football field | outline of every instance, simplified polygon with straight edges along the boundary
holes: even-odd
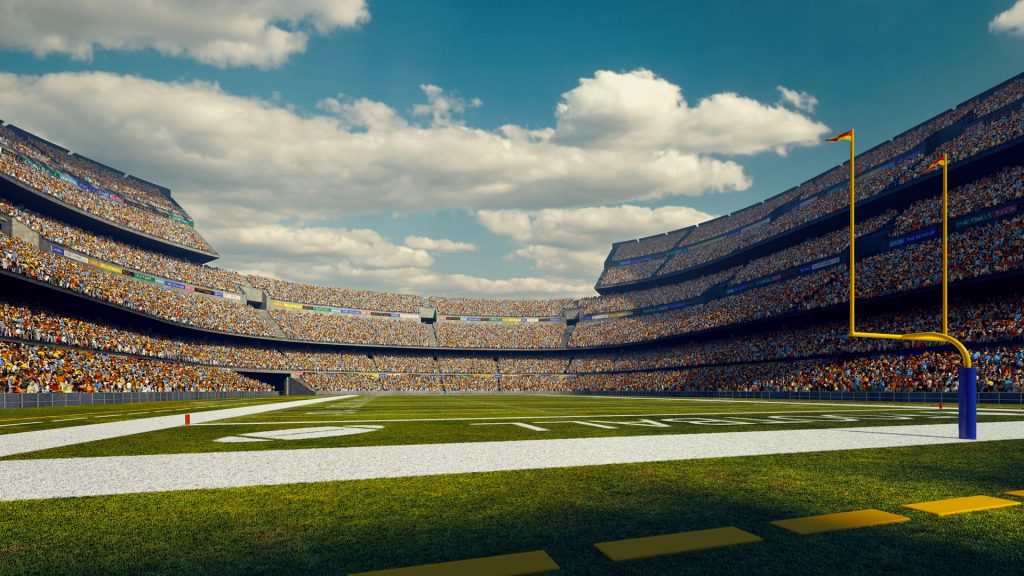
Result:
[[[956,440],[956,406],[790,401],[651,398],[556,395],[347,395],[334,397],[208,402],[161,408],[129,405],[11,410],[0,413],[4,458],[0,463],[0,527],[4,574],[348,574],[527,552],[544,552],[565,574],[870,573],[1013,572],[1023,564],[1024,507],[1018,505],[941,517],[903,507],[911,503],[983,495],[1019,505],[1022,499],[1006,492],[1024,490],[1024,409],[1012,406],[980,406],[978,443]],[[758,540],[717,549],[613,561],[594,544],[720,528],[740,529]],[[859,510],[879,510],[904,518],[899,523],[805,536],[783,529],[772,521]]]

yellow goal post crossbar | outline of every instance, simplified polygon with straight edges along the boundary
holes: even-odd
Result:
[[[921,332],[906,334],[897,334],[866,332],[857,332],[855,322],[856,278],[855,269],[855,206],[856,202],[855,187],[855,130],[848,131],[827,141],[848,140],[850,144],[849,207],[849,233],[850,237],[849,250],[849,336],[854,337],[933,342],[942,342],[953,345],[960,354],[964,368],[972,368],[971,356],[964,344],[948,334],[948,160],[945,155],[930,168],[941,165],[942,169],[942,211],[943,215],[942,236],[942,332]]]

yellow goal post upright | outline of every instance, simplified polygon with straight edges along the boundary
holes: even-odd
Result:
[[[850,150],[849,173],[849,331],[849,337],[938,342],[942,342],[953,345],[961,355],[962,365],[958,374],[958,408],[959,438],[964,439],[976,439],[977,403],[977,374],[968,351],[962,342],[948,334],[948,156],[944,154],[927,168],[926,173],[941,165],[942,172],[942,332],[919,332],[907,334],[895,334],[857,331],[855,311],[856,292],[855,255],[855,207],[856,203],[855,184],[855,129],[827,139],[828,142],[848,141]]]

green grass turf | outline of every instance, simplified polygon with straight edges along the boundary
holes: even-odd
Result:
[[[251,405],[281,402],[296,399],[283,397],[212,399],[181,401],[162,401],[133,403],[23,408],[0,409],[0,435],[40,430],[171,415],[222,409]]]
[[[844,427],[914,424],[947,424],[955,431],[957,416],[951,411],[921,410],[921,405],[884,405],[856,403],[713,401],[685,399],[516,395],[366,396],[226,420],[217,423],[177,428],[11,456],[5,459],[50,458],[316,448],[334,447],[544,439]],[[217,438],[251,432],[352,424],[371,423],[382,425],[382,430],[356,435],[317,439],[242,443],[218,443]],[[1015,410],[1012,415],[980,416],[981,421],[1024,420],[1024,410]],[[543,433],[507,423],[522,422],[548,429]],[[854,421],[821,421],[825,414],[858,419]],[[756,419],[745,425],[735,418]],[[579,422],[610,427],[601,428]],[[799,422],[810,417],[813,422]],[[780,417],[791,421],[774,421]]]
[[[941,518],[900,508],[905,503],[981,494],[999,496],[1007,490],[1024,488],[1024,441],[1007,441],[810,454],[785,455],[251,488],[0,503],[0,574],[59,575],[330,575],[541,549],[547,551],[567,575],[796,574],[856,575],[861,574],[1020,574],[1024,561],[1024,506]],[[732,548],[613,564],[592,548],[595,542],[733,525],[763,537],[764,542]],[[803,537],[768,524],[772,520],[873,507],[910,516],[909,523]]]

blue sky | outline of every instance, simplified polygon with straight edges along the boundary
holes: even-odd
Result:
[[[157,9],[122,0],[0,0],[0,117],[130,173],[170,186],[223,256],[222,265],[290,279],[364,288],[497,297],[587,295],[611,242],[672,229],[749,205],[799,183],[842,160],[840,151],[820,144],[821,137],[856,126],[862,150],[1024,70],[1024,3],[1010,0],[946,3],[923,2],[549,2],[389,1],[270,0],[255,7],[239,0],[167,0]],[[785,101],[780,86],[802,96]]]

